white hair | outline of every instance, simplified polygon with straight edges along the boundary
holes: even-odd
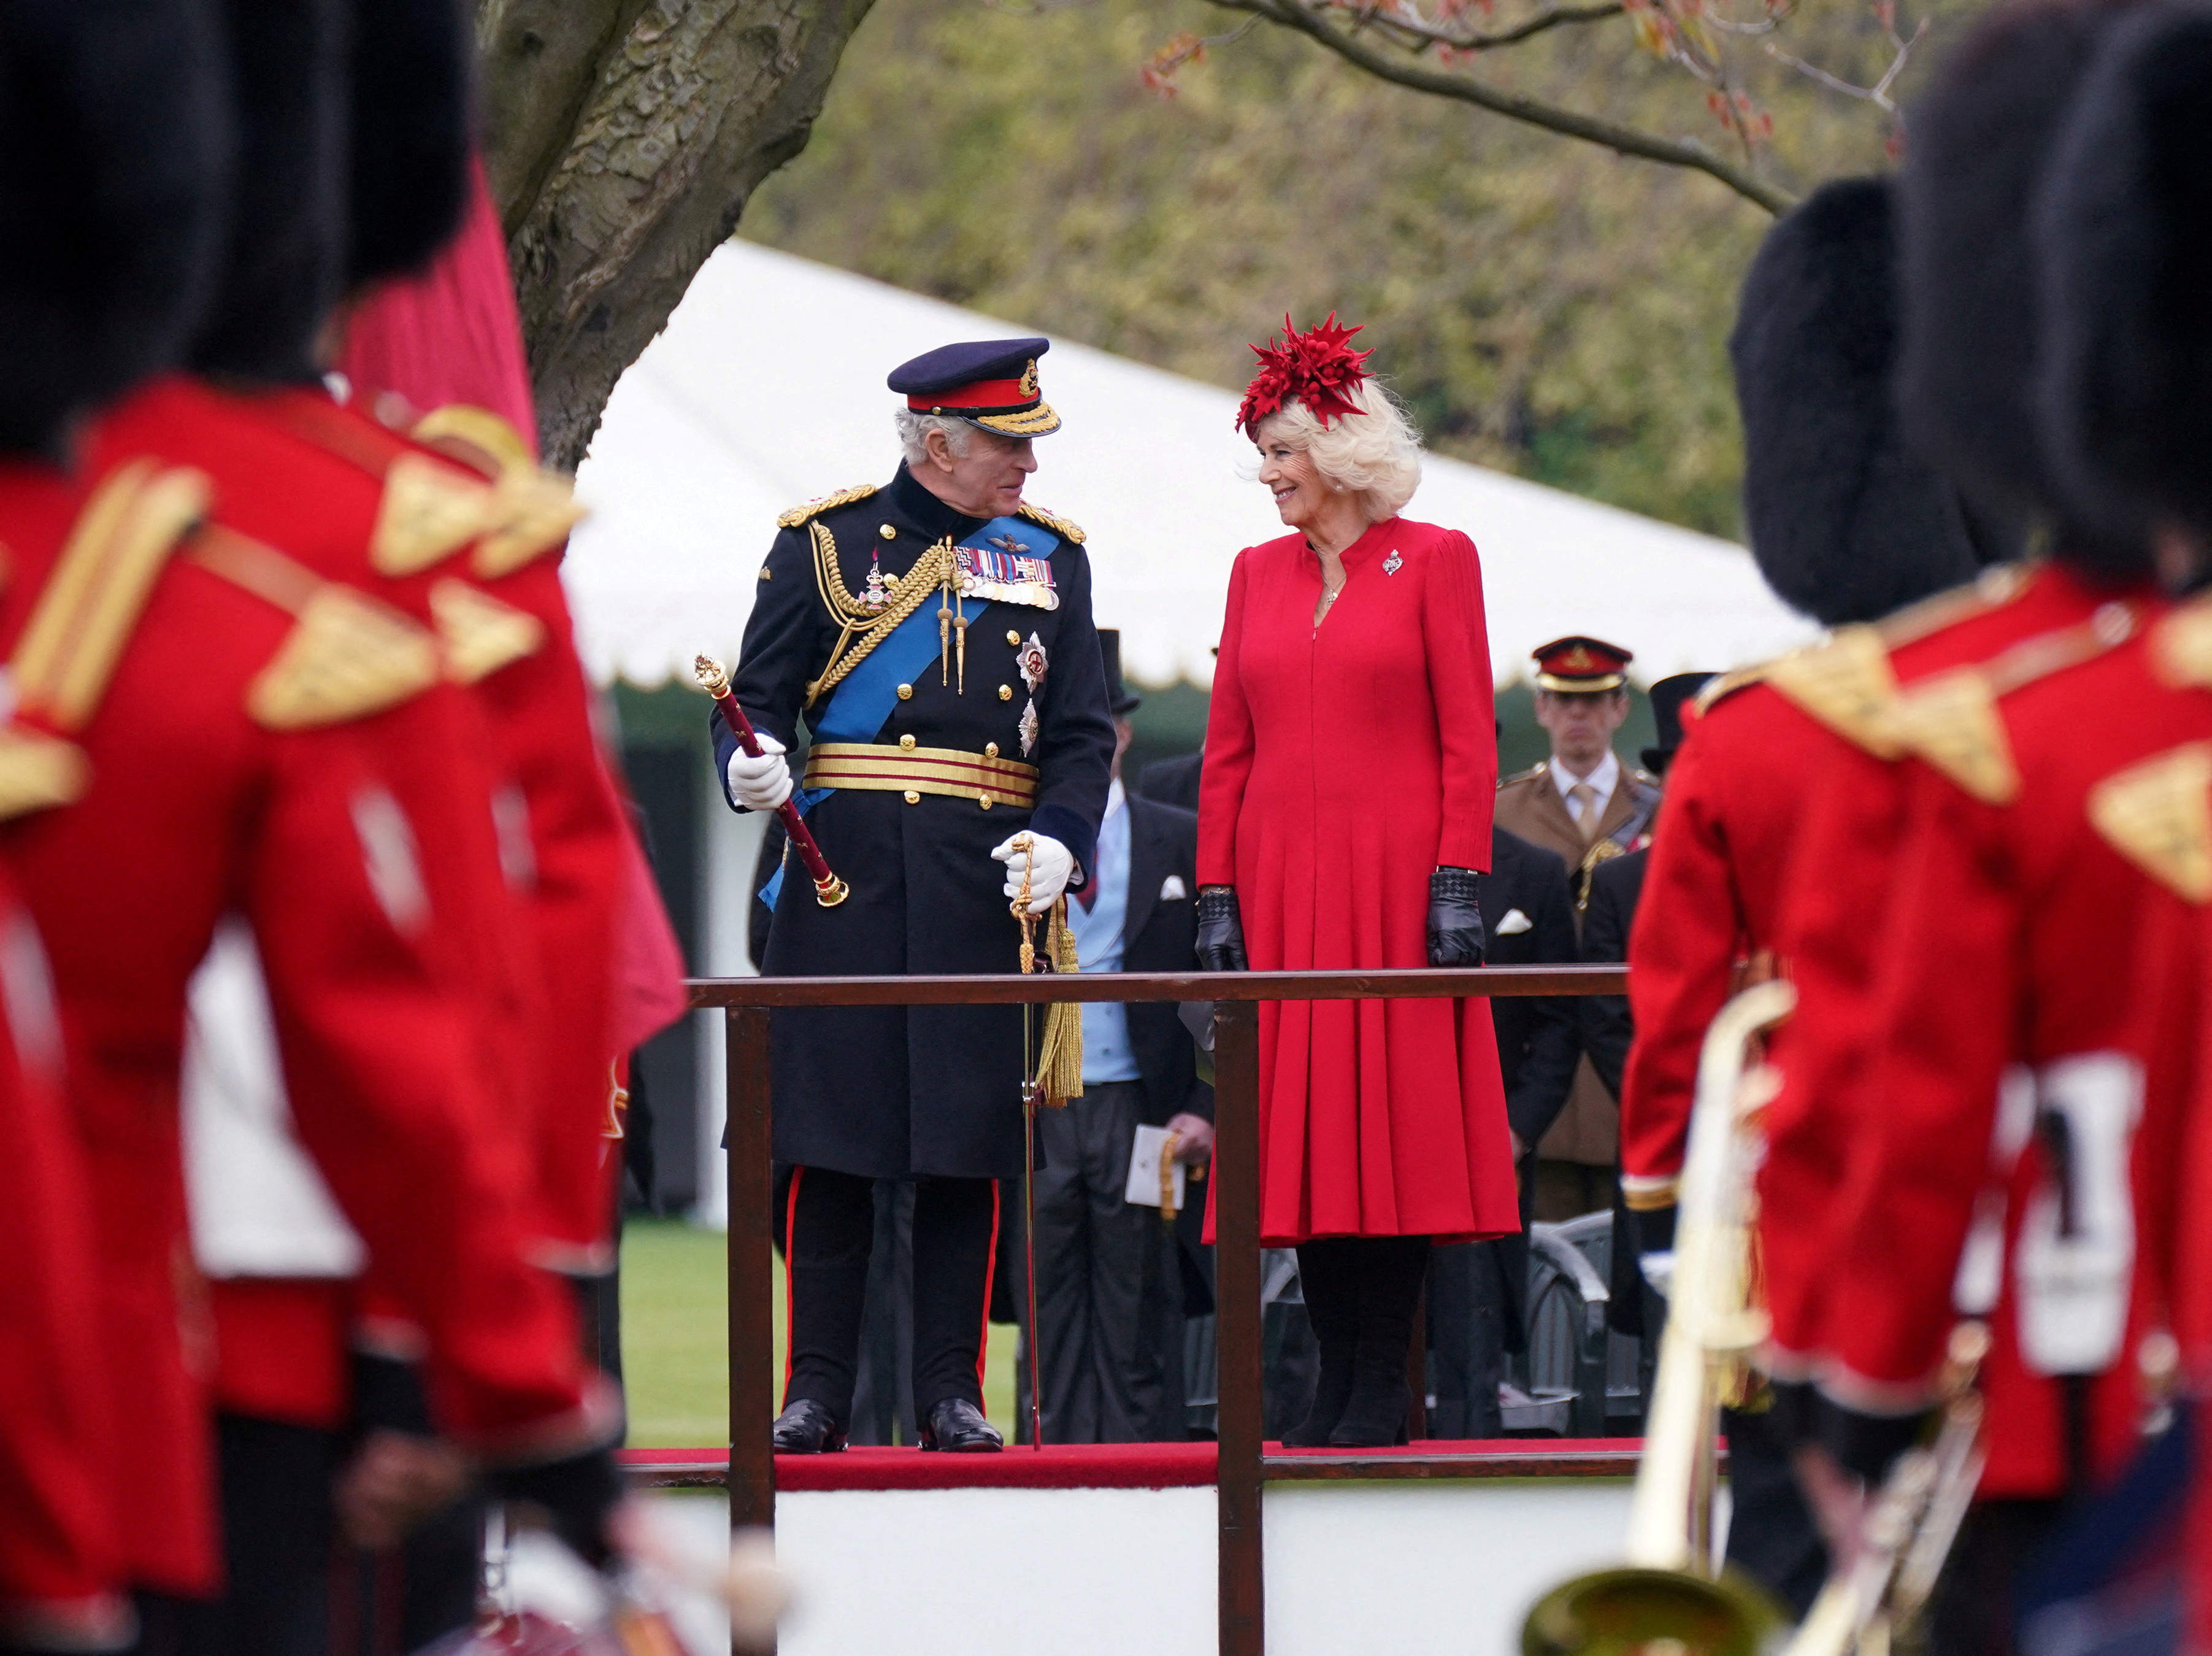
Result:
[[[927,438],[931,431],[943,432],[951,453],[957,458],[967,454],[975,427],[964,419],[951,416],[922,413],[907,407],[895,410],[895,425],[908,466],[920,466],[927,458]]]
[[[1369,522],[1379,522],[1395,515],[1414,495],[1421,478],[1421,436],[1399,399],[1371,378],[1354,387],[1347,396],[1362,411],[1356,415],[1340,415],[1325,428],[1301,400],[1292,400],[1263,420],[1254,435],[1255,444],[1275,439],[1308,454],[1322,478],[1337,487],[1354,493]]]

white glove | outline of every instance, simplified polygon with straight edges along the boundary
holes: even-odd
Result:
[[[792,781],[783,745],[769,735],[761,734],[757,737],[763,753],[757,758],[747,754],[741,746],[733,752],[727,764],[726,773],[730,793],[746,810],[766,813],[778,808],[792,793]]]
[[[1075,867],[1071,850],[1054,837],[1024,831],[996,847],[990,855],[1008,867],[1004,892],[1009,901],[1018,899],[1022,893],[1024,862],[1029,868],[1029,913],[1045,913],[1065,890]],[[1018,842],[1026,840],[1030,847],[1027,851],[1016,849]]]

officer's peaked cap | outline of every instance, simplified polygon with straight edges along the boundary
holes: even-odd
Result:
[[[1746,274],[1729,348],[1745,436],[1744,505],[1752,551],[1768,584],[1785,603],[1828,625],[1873,619],[1920,597],[1969,579],[1981,561],[1954,489],[1906,442],[1893,393],[1898,311],[1892,186],[1886,179],[1860,178],[1827,183],[1774,225]]]
[[[910,360],[892,371],[887,379],[890,390],[905,396],[910,411],[960,417],[987,429],[1009,436],[1040,436],[1059,429],[1060,418],[1042,397],[1036,362],[1050,347],[1043,337],[950,344]]]
[[[224,0],[234,108],[240,137],[239,187],[222,270],[210,316],[191,349],[191,363],[202,371],[267,381],[310,376],[315,338],[339,295],[343,282],[346,0]]]
[[[345,277],[352,286],[422,269],[458,232],[466,208],[472,150],[471,100],[471,29],[458,0],[353,0],[349,248]]]
[[[2107,535],[2140,539],[2153,519],[2171,514],[2212,533],[2212,9],[2200,3],[2148,6],[2114,28],[2069,119],[2038,214],[2038,246],[2051,298],[2039,401],[2055,471],[2069,509]]]
[[[1597,693],[1620,690],[1626,685],[1626,668],[1634,659],[1632,650],[1588,636],[1565,636],[1536,648],[1531,654],[1537,668],[1534,679],[1539,688],[1562,693]]]
[[[2056,153],[2057,137],[2100,43],[2132,8],[2112,0],[2014,0],[1978,20],[1910,113],[1908,155],[1899,188],[1904,294],[1899,385],[1908,437],[1978,504],[2008,515],[2040,514],[2058,521],[2055,551],[2076,561],[2133,573],[2145,565],[2142,546],[2101,539],[2063,513],[2034,419],[2033,394],[2044,309],[2032,244],[2031,213]]]
[[[97,408],[149,374],[175,364],[208,292],[231,169],[230,116],[215,16],[204,0],[0,0],[0,450],[52,453],[70,417]]]

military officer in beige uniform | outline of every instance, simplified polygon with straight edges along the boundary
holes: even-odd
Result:
[[[1595,638],[1571,635],[1535,649],[1535,716],[1551,739],[1550,759],[1500,782],[1494,819],[1498,825],[1561,855],[1573,874],[1577,932],[1592,872],[1599,862],[1646,843],[1660,798],[1659,782],[1647,772],[1623,764],[1611,745],[1630,708],[1625,672],[1632,653]],[[1609,1207],[1618,1154],[1618,1104],[1584,1056],[1565,1111],[1534,1149],[1534,1218],[1553,1222]],[[1516,1145],[1527,1178],[1530,1147]]]

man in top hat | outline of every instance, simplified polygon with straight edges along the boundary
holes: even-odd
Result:
[[[1588,636],[1570,635],[1535,649],[1535,716],[1550,738],[1550,758],[1498,784],[1496,824],[1563,857],[1575,886],[1578,933],[1594,868],[1634,848],[1648,832],[1661,796],[1657,780],[1646,771],[1624,766],[1611,743],[1630,710],[1625,670],[1634,657],[1627,649]],[[1535,1218],[1557,1221],[1609,1205],[1618,1143],[1615,1100],[1586,1060],[1581,1064],[1566,1108],[1534,1151]]]
[[[1192,1038],[1171,1004],[1121,1005],[1099,1002],[1084,1007],[1085,1092],[1038,1123],[1043,1163],[1036,1184],[1037,1343],[1046,1441],[1088,1443],[1179,1440],[1185,1434],[1182,1372],[1182,1289],[1171,1215],[1157,1204],[1157,1175],[1146,1191],[1152,1202],[1127,1200],[1139,1127],[1164,1129],[1171,1160],[1202,1167],[1212,1148],[1212,1089],[1198,1080]],[[1196,821],[1194,813],[1124,792],[1121,764],[1133,734],[1128,718],[1142,700],[1121,678],[1118,632],[1100,631],[1117,745],[1093,880],[1071,899],[1069,916],[1082,971],[1187,971],[1194,947]],[[1203,1201],[1202,1187],[1191,1184],[1184,1205]]]
[[[1081,530],[1024,500],[1036,439],[1060,425],[1038,386],[1042,338],[948,344],[904,364],[890,376],[904,458],[888,484],[853,487],[786,514],[760,574],[732,687],[766,750],[748,757],[717,718],[713,730],[729,803],[738,810],[771,811],[793,794],[848,898],[827,907],[790,857],[770,883],[774,919],[763,965],[772,976],[1015,971],[1022,935],[1009,899],[1040,916],[1093,879],[1115,743]],[[1002,1446],[981,1410],[981,1349],[999,1213],[996,1181],[1023,1174],[1024,1017],[1017,1007],[851,1007],[779,1012],[772,1035],[775,1160],[792,1168],[782,1211],[790,1275],[791,1367],[775,1447],[800,1453],[842,1447],[849,1422],[878,1179],[915,1182],[913,1397],[924,1447],[967,1452]],[[811,744],[799,779],[787,764],[804,728]]]

